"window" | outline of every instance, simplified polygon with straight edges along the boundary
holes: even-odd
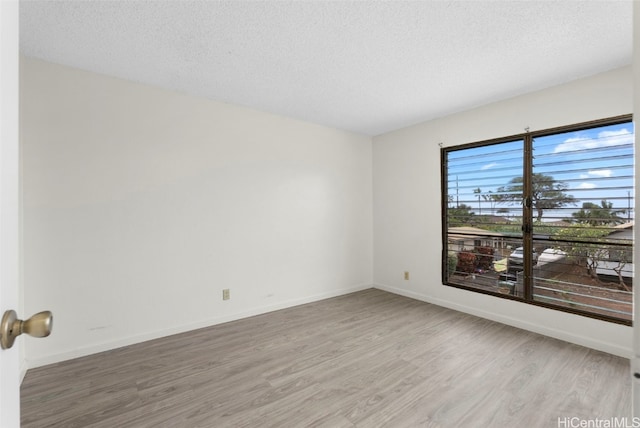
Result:
[[[442,149],[443,284],[624,324],[632,324],[634,194],[634,130],[630,115],[608,119]]]

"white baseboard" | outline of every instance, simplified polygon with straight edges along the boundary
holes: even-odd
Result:
[[[473,315],[576,344],[631,359],[632,353],[632,347],[625,347],[612,343],[594,339],[584,335],[578,335],[561,330],[486,311],[476,307],[472,307],[449,301],[436,298],[408,290],[381,284],[365,284],[352,287],[290,300],[271,305],[253,308],[246,311],[162,330],[79,348],[65,352],[33,359],[27,358],[20,366],[21,382],[28,369],[56,363],[147,341],[241,319],[270,312],[330,298],[355,292],[374,287],[378,289]]]
[[[56,354],[37,358],[26,358],[24,373],[29,369],[39,367],[114,349],[168,336],[241,319],[283,309],[347,294],[374,287],[370,283],[356,286],[317,294],[301,298],[293,299],[270,305],[254,308],[241,312],[185,325],[177,326],[173,328],[155,331],[118,340],[95,344]]]
[[[431,297],[423,294],[382,284],[374,284],[374,288],[444,307],[501,323],[575,344],[619,356],[625,358],[631,358],[633,354],[632,344],[626,347],[613,343],[595,339],[589,336],[572,333],[559,329],[541,325],[511,317],[486,311],[480,308],[467,306],[454,302]],[[540,308],[542,311],[547,309]]]

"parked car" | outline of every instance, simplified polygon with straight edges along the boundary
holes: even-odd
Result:
[[[523,260],[524,252],[523,247],[518,247],[509,255],[508,260],[508,268],[511,269],[513,268],[522,269],[523,265]],[[533,265],[536,265],[538,261],[538,255],[534,247],[532,256],[533,260]]]
[[[538,264],[540,265],[548,263],[557,262],[563,259],[567,256],[566,252],[558,249],[552,248],[546,248],[542,253],[538,259]]]

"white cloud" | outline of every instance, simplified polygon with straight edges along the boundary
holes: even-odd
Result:
[[[597,187],[595,184],[591,183],[584,182],[577,186],[578,189],[592,189]]]
[[[589,175],[587,174],[580,174],[579,177],[581,179],[585,179],[589,178]]]
[[[613,174],[612,170],[608,169],[603,169],[605,170],[592,170],[588,171],[589,176],[604,177],[611,177]]]
[[[480,170],[486,170],[494,167],[498,165],[498,163],[492,162],[494,163],[487,164],[481,167]]]
[[[605,147],[617,146],[627,144],[633,144],[633,134],[625,128],[615,131],[603,131],[597,134],[597,138],[581,137],[575,137],[569,138],[554,148],[554,153],[557,153]]]

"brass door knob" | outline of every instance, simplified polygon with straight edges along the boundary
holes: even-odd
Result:
[[[5,312],[0,325],[0,344],[3,349],[7,349],[12,347],[16,337],[24,333],[28,334],[34,337],[46,337],[50,335],[52,329],[53,319],[53,314],[49,311],[44,311],[36,314],[25,321],[19,320],[15,311],[9,310]]]

